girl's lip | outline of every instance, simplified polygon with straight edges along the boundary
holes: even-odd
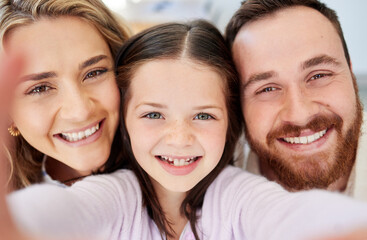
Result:
[[[165,171],[172,175],[178,176],[182,176],[190,174],[197,166],[202,159],[202,158],[200,155],[196,160],[188,165],[180,166],[175,166],[167,162],[162,160],[158,157],[156,157],[156,158],[162,167]]]

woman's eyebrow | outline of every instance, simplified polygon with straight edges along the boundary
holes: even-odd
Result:
[[[81,70],[95,64],[104,59],[109,58],[105,55],[100,55],[93,57],[87,60],[80,64],[79,69]]]
[[[31,74],[27,75],[21,78],[21,81],[37,81],[49,78],[55,77],[58,75],[54,72],[41,72],[43,73],[39,73]]]

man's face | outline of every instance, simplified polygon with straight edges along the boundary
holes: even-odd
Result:
[[[362,112],[353,76],[346,60],[340,37],[331,22],[320,13],[310,8],[304,7],[292,7],[248,24],[242,27],[235,40],[232,49],[236,66],[240,75],[242,84],[242,106],[246,127],[246,135],[251,147],[259,156],[262,165],[269,169],[274,178],[290,189],[327,188],[330,184],[343,177],[348,177],[354,162],[361,122]]]

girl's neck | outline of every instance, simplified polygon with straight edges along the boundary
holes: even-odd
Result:
[[[158,199],[163,211],[166,215],[167,219],[171,224],[171,226],[176,233],[174,238],[167,238],[167,240],[178,240],[180,236],[188,221],[186,217],[182,215],[180,209],[183,201],[188,193],[182,192],[175,192],[167,190],[158,183],[152,180]]]

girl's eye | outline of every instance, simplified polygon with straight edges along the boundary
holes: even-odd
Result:
[[[52,89],[52,88],[46,85],[38,85],[40,86],[36,86],[26,93],[29,95],[37,94],[41,94],[45,93],[50,90]]]
[[[151,112],[153,113],[149,113],[144,116],[144,117],[152,119],[160,119],[164,117],[159,113],[157,112]]]
[[[94,78],[107,72],[107,69],[104,69],[100,70],[94,70],[90,72],[89,71],[85,77],[85,79],[87,79]]]
[[[200,113],[196,115],[194,119],[201,120],[205,120],[214,119],[210,114],[204,113]]]
[[[258,94],[270,92],[277,90],[277,88],[273,87],[267,87],[263,89],[256,93]]]

